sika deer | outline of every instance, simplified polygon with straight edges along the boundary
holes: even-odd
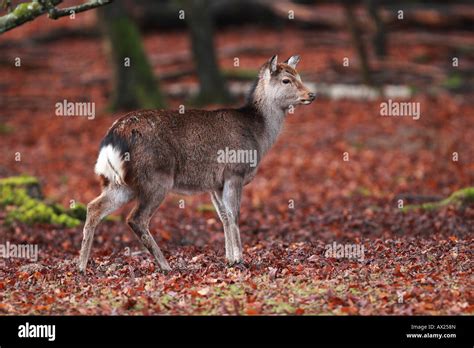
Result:
[[[281,130],[288,108],[298,104],[310,104],[316,97],[303,84],[295,68],[301,58],[293,56],[283,63],[277,63],[277,55],[273,57],[262,66],[245,106],[239,109],[222,109],[213,111],[199,110],[190,110],[181,115],[178,111],[162,110],[147,110],[131,112],[117,120],[108,131],[101,144],[95,171],[101,178],[103,189],[102,194],[88,204],[79,263],[79,271],[85,271],[91,248],[94,232],[101,219],[131,200],[137,200],[136,205],[127,219],[127,223],[144,245],[153,254],[162,271],[169,271],[170,267],[148,228],[152,216],[169,192],[188,194],[208,192],[224,226],[226,259],[231,265],[242,261],[242,249],[238,224],[242,188],[252,180],[263,157],[273,144]],[[256,154],[252,163],[239,159],[239,154]],[[221,156],[225,148],[227,155],[231,150],[235,156]]]

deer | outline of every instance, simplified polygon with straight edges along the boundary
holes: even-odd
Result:
[[[167,273],[171,268],[149,230],[150,220],[162,202],[169,193],[186,194],[210,193],[212,202],[223,226],[225,242],[225,257],[229,267],[243,263],[243,254],[239,228],[240,206],[243,187],[252,181],[262,159],[272,146],[281,132],[284,121],[289,109],[297,105],[307,105],[313,102],[316,95],[304,85],[296,68],[301,56],[293,55],[283,63],[277,62],[279,56],[275,55],[262,65],[244,106],[210,111],[193,109],[181,113],[177,110],[142,110],[130,112],[116,120],[108,130],[100,145],[95,172],[100,178],[102,193],[88,204],[78,265],[79,271],[84,273],[89,259],[94,234],[98,225],[103,218],[132,200],[136,202],[126,221],[131,230],[135,233],[143,245],[153,256],[162,272]],[[250,151],[256,155],[253,165],[246,161],[216,160],[223,149]]]

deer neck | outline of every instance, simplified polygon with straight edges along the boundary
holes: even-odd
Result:
[[[261,81],[257,81],[250,94],[248,100],[248,104],[263,120],[263,131],[259,138],[260,148],[262,156],[270,149],[275,142],[282,129],[286,113],[286,110],[279,108],[272,98],[266,93],[264,83]]]

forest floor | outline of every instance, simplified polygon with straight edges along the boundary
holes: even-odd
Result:
[[[166,275],[159,273],[153,261],[123,221],[131,205],[116,213],[120,221],[104,221],[97,230],[86,276],[78,273],[75,267],[82,237],[81,228],[65,228],[43,224],[0,226],[0,243],[39,245],[39,258],[35,261],[16,258],[0,259],[0,314],[324,314],[347,315],[388,314],[473,314],[472,262],[474,207],[470,206],[403,212],[398,205],[401,198],[407,205],[428,196],[443,198],[474,183],[474,120],[473,91],[448,91],[442,87],[453,80],[434,79],[433,69],[447,71],[454,51],[465,65],[473,66],[473,52],[441,44],[417,42],[417,32],[394,32],[388,57],[393,61],[420,69],[405,75],[387,71],[388,83],[411,84],[417,92],[411,100],[421,104],[421,117],[380,117],[380,101],[362,101],[317,99],[312,105],[300,107],[289,117],[280,138],[264,160],[254,181],[245,188],[242,201],[241,230],[245,265],[231,268],[225,265],[224,234],[207,195],[168,197],[152,219],[151,230],[174,271]],[[24,173],[38,177],[47,198],[63,203],[91,201],[101,190],[92,170],[101,138],[117,116],[105,111],[110,83],[109,70],[100,39],[92,37],[61,38],[44,42],[26,42],[23,36],[37,34],[32,28],[54,24],[39,21],[12,32],[3,48],[0,63],[1,119],[0,178]],[[275,46],[282,58],[297,53],[303,55],[300,68],[313,82],[357,81],[356,71],[340,69],[342,57],[353,55],[347,35],[322,32],[308,42],[298,28],[278,33],[252,27],[220,31],[217,41],[219,47],[246,44]],[[188,50],[187,36],[182,31],[146,34],[145,45],[152,58],[164,47],[172,47],[177,53]],[[96,118],[55,116],[55,103],[63,101],[95,101]],[[326,250],[335,243],[363,248],[356,258],[327,255]],[[240,57],[241,66],[255,69],[268,59],[268,54],[244,53]],[[157,75],[190,64],[186,63],[152,64]],[[232,66],[232,56],[220,60],[221,67]],[[11,68],[15,57],[21,57],[22,68]],[[90,21],[89,15],[78,16],[76,25]],[[181,101],[172,100],[169,107],[176,107]],[[426,91],[438,83],[436,93]],[[14,161],[16,152],[21,153],[21,161]],[[451,34],[472,41],[462,33]],[[180,82],[194,82],[192,76]],[[6,215],[0,210],[0,224]]]

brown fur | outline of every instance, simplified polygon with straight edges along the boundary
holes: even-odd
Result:
[[[125,162],[125,182],[135,190],[141,191],[140,185],[145,178],[160,173],[171,176],[177,191],[206,192],[222,188],[225,177],[233,174],[246,175],[254,170],[246,164],[231,166],[216,161],[219,150],[225,148],[259,150],[258,138],[263,134],[263,120],[261,115],[249,109],[242,110],[224,109],[214,111],[192,110],[187,110],[185,114],[169,110],[143,110],[127,114],[118,120],[109,131],[118,134],[129,144],[131,161]],[[209,172],[216,173],[211,179],[207,178]],[[208,183],[202,188],[202,182]],[[209,137],[210,134],[221,135]],[[180,140],[187,139],[186,143]]]
[[[209,191],[213,203],[224,226],[226,257],[230,264],[242,262],[242,249],[238,225],[242,188],[255,176],[258,165],[281,131],[286,111],[291,105],[311,103],[314,97],[303,84],[294,66],[299,62],[299,56],[293,56],[287,62],[278,64],[275,56],[262,66],[247,105],[239,109],[201,110],[186,110],[183,114],[169,110],[142,110],[129,113],[118,119],[108,131],[101,145],[103,149],[98,173],[106,172],[109,178],[102,175],[103,193],[89,204],[80,259],[80,270],[85,270],[96,226],[102,217],[134,198],[138,202],[126,220],[128,224],[145,246],[154,256],[163,271],[168,271],[170,267],[148,229],[151,217],[169,192],[190,194]],[[235,163],[218,161],[218,153],[227,148],[234,150],[248,150],[257,155],[256,166],[241,162]],[[290,79],[291,83],[283,83]]]

